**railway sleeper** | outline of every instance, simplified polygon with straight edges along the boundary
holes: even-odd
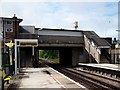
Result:
[[[111,88],[116,88],[116,89],[120,88],[120,84],[119,86],[120,82],[120,81],[117,81],[114,79],[109,78],[101,76],[102,75],[97,75],[87,72],[82,71],[80,72],[78,71],[76,72],[72,70],[74,73],[79,74],[81,73],[82,74],[86,77],[98,82],[103,84]],[[68,70],[69,70],[69,69],[68,68]]]
[[[97,71],[97,73],[92,73],[94,74],[103,76],[103,77],[111,79],[120,81],[120,78],[116,75],[108,73]],[[90,73],[92,72],[86,71],[84,72],[88,72]],[[81,69],[76,69],[79,70]],[[99,72],[99,73],[98,74],[98,72]]]
[[[82,80],[86,83],[84,84],[87,84],[87,88],[91,90],[110,90],[110,88],[103,85],[97,82],[96,84],[96,81],[93,81],[91,80],[87,77],[86,77],[83,75],[82,74],[80,75],[73,72],[71,74],[71,70],[69,73],[69,70],[67,70],[63,69],[62,72],[63,70],[66,74],[67,71],[68,75],[72,75],[70,74],[74,75],[71,77],[74,78],[72,77],[77,78],[75,77],[80,78],[78,79]],[[78,80],[77,79],[77,81],[78,81]],[[90,86],[89,87],[89,85],[90,85]]]
[[[83,69],[82,67],[82,70],[87,71],[91,73],[103,75],[103,76],[108,77],[115,79],[120,79],[120,78],[117,77],[117,75],[105,72],[100,71],[98,70],[94,70],[88,69],[84,67]],[[79,69],[78,68],[78,70],[79,70]]]

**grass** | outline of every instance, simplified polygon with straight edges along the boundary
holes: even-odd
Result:
[[[49,61],[55,63],[59,63],[59,58],[57,59],[46,59]]]

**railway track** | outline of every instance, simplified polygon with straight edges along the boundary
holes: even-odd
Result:
[[[99,69],[97,68],[92,68],[84,66],[84,67],[61,67],[57,65],[56,66],[52,65],[49,65],[52,67],[65,75],[69,77],[77,82],[81,84],[90,90],[120,90],[120,79],[119,75],[120,73],[118,72],[111,72],[112,70],[111,71]],[[47,62],[43,60],[40,61],[45,63],[44,64]]]
[[[60,72],[64,73],[64,74],[78,82],[86,87],[91,90],[120,90],[120,80],[113,79],[102,77],[104,76],[94,74],[86,71],[82,70],[79,69],[79,70],[75,68],[62,68],[61,67]]]

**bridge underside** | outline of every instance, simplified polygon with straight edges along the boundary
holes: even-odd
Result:
[[[59,62],[61,63],[58,63],[64,66],[68,65],[73,66],[77,65],[80,61],[82,63],[86,62],[84,58],[84,51],[83,47],[33,47],[35,48],[31,47],[20,47],[20,56],[19,54],[20,58],[20,67],[32,67],[33,65],[33,57],[36,63],[38,63],[39,57],[39,50],[59,50]]]

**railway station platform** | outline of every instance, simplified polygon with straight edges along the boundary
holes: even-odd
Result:
[[[82,65],[94,67],[100,68],[113,70],[118,71],[120,71],[120,64],[86,64],[80,63],[77,65]]]
[[[23,68],[19,71],[21,72],[15,76],[14,77],[13,81],[10,84],[8,88],[8,90],[17,89],[17,90],[26,89],[32,89],[47,90],[54,90],[54,88],[59,90],[87,90],[87,88],[80,84],[76,82],[62,74],[52,68],[48,67],[42,67],[40,68]]]

